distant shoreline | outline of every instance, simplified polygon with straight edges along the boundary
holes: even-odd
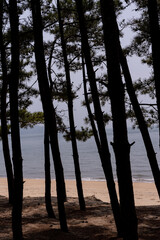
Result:
[[[136,206],[143,206],[160,205],[160,201],[157,192],[156,188],[154,183],[142,182],[134,182],[133,185],[134,189],[135,203]],[[101,201],[106,202],[110,203],[110,201],[106,184],[105,180],[103,181],[95,181],[89,180],[91,181],[82,181],[84,194],[85,197],[94,196],[98,199],[103,200]],[[45,183],[44,179],[31,179],[25,178],[24,181],[24,197],[37,197],[44,196],[45,190]],[[65,180],[66,184],[66,189],[68,198],[69,197],[77,197],[76,183],[75,180]],[[7,184],[7,179],[5,178],[0,178],[0,195],[3,196],[7,197],[8,195]],[[52,193],[52,196],[56,196],[56,187],[55,180],[52,180],[52,185],[51,189]],[[118,191],[117,184],[116,182],[116,188],[118,193]]]
[[[45,177],[44,164],[44,144],[42,127],[37,127],[32,129],[24,130],[21,137],[22,147],[23,169],[24,178],[36,178],[41,179]],[[85,181],[105,181],[104,173],[97,149],[94,138],[93,137],[86,142],[78,142],[79,161],[82,179]],[[132,172],[133,182],[153,182],[153,176],[144,145],[142,138],[138,130],[130,130],[129,138],[129,142],[135,142],[131,149],[130,156],[131,168]],[[62,163],[63,166],[65,179],[74,180],[75,178],[75,172],[73,158],[72,148],[70,142],[66,142],[60,134],[59,141],[60,151]],[[157,158],[157,160],[160,159],[160,153],[158,137],[158,129],[153,129],[150,133],[155,150]],[[6,172],[3,154],[2,144],[0,144],[0,157],[3,161],[0,161],[0,177],[6,177]],[[112,148],[109,143],[109,147],[111,155],[111,160],[114,179],[116,180],[117,176],[116,171],[116,165],[115,156]],[[51,174],[52,178],[55,178],[54,164],[51,156]],[[108,131],[108,142],[113,141],[113,136],[112,131]]]
[[[133,178],[132,181],[134,183],[153,183],[154,185],[154,179],[149,179],[145,178],[147,179],[137,178],[139,179]],[[106,181],[103,177],[102,179],[86,178],[82,178],[82,182],[83,181],[89,182],[87,181],[91,182],[89,181],[94,182],[106,182]],[[35,180],[33,179],[38,180],[44,180],[44,177],[34,177],[36,178],[28,177],[24,177],[24,179],[31,179]],[[66,181],[75,181],[75,178],[65,178]],[[0,176],[0,180],[1,178],[5,178],[7,177]],[[53,181],[55,181],[55,178],[52,178]],[[115,182],[117,182],[117,179],[114,179]]]

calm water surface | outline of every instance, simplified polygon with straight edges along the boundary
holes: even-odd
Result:
[[[44,178],[44,165],[43,134],[43,127],[35,127],[37,128],[26,130],[21,131],[22,146],[23,158],[23,162],[24,178]],[[150,182],[153,181],[153,177],[150,168],[144,145],[142,139],[141,135],[138,130],[129,129],[129,142],[131,143],[135,141],[135,143],[131,148],[131,156],[132,176],[134,181],[146,181]],[[87,180],[104,180],[104,176],[99,157],[95,143],[93,138],[92,138],[86,142],[78,142],[79,155],[80,159],[80,163],[82,178]],[[64,169],[65,179],[75,179],[71,147],[70,142],[66,142],[60,134],[59,138],[60,150]],[[150,135],[157,155],[158,163],[160,163],[159,145],[158,133],[158,129],[155,128],[150,131]],[[116,168],[114,156],[110,142],[113,141],[111,129],[107,129],[107,134],[112,161],[113,170],[115,179],[116,179]],[[2,151],[2,146],[0,141],[0,177],[6,177],[4,162]],[[52,178],[55,178],[54,171],[53,162],[51,158],[51,168]]]

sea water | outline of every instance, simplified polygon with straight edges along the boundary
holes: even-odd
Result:
[[[23,166],[24,178],[45,178],[44,169],[44,138],[43,127],[37,126],[36,128],[21,131],[22,150],[23,162]],[[141,135],[138,129],[129,129],[128,134],[128,138],[130,143],[135,142],[131,147],[131,156],[130,154],[132,174],[133,181],[145,181],[152,182],[153,178],[151,170],[144,145]],[[80,163],[81,173],[82,179],[87,180],[104,180],[104,175],[94,138],[93,137],[85,142],[78,142],[79,159]],[[63,134],[59,134],[59,140],[60,152],[63,166],[64,170],[64,174],[66,179],[75,179],[75,175],[74,168],[71,144],[70,142],[66,142],[62,135]],[[150,130],[150,134],[157,158],[159,164],[160,162],[160,154],[159,143],[158,128],[153,128],[155,129]],[[111,129],[106,129],[112,164],[114,177],[116,180],[116,165],[113,150],[110,142],[113,142],[113,134]],[[0,141],[0,177],[6,177],[6,173],[4,164],[4,160],[2,150],[2,144]],[[51,156],[51,174],[52,178],[55,178],[53,161]]]

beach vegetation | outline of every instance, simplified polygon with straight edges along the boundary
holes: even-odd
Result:
[[[37,124],[44,124],[44,156],[45,178],[45,198],[47,215],[52,218],[56,217],[52,204],[51,191],[51,156],[53,160],[56,182],[57,199],[60,227],[62,231],[68,232],[67,217],[64,203],[67,199],[64,175],[58,136],[58,132],[62,132],[66,141],[71,141],[74,167],[80,210],[86,210],[81,173],[77,140],[85,141],[93,136],[95,140],[106,182],[108,189],[118,237],[129,240],[138,239],[138,223],[136,213],[132,180],[132,171],[130,163],[130,150],[133,143],[129,143],[128,138],[127,118],[132,121],[134,129],[137,125],[140,129],[159,196],[160,196],[160,173],[156,156],[148,130],[148,127],[156,123],[160,126],[160,67],[160,50],[159,46],[160,38],[159,26],[160,8],[160,1],[154,0],[122,0],[69,0],[45,1],[36,0],[24,1],[11,0],[7,1],[0,1],[0,71],[0,116],[1,120],[0,135],[2,142],[8,182],[9,201],[12,205],[12,218],[13,240],[23,240],[22,218],[23,208],[23,153],[21,149],[21,143],[20,128],[32,128]],[[138,56],[152,71],[148,78],[134,80],[129,69],[128,57]],[[112,124],[113,134],[113,140],[111,144],[113,148],[116,162],[119,197],[116,191],[112,168],[111,157],[107,135],[107,123]],[[75,110],[76,102],[81,95],[81,105],[85,110],[84,122],[86,126],[78,128],[76,124],[76,118],[80,113],[79,109]],[[128,26],[135,34],[128,46],[122,47],[121,41]],[[120,18],[128,7],[132,7],[134,12],[142,14],[128,20]],[[29,108],[37,97],[41,98],[42,111],[29,112]],[[148,102],[139,103],[139,98],[147,95]],[[11,134],[11,152],[9,145],[8,134]]]
[[[69,120],[70,132],[72,147],[74,164],[75,168],[75,173],[76,179],[77,189],[79,200],[80,208],[81,210],[85,210],[85,203],[83,191],[81,175],[80,167],[78,150],[76,137],[75,124],[73,109],[73,99],[71,79],[70,72],[68,57],[67,52],[67,40],[65,39],[64,30],[64,25],[62,17],[62,5],[61,5],[59,0],[57,0],[58,24],[59,22],[59,31],[61,43],[62,51],[64,65],[66,82],[67,90],[67,100],[68,110]]]
[[[47,75],[47,71],[45,61],[43,38],[42,32],[43,28],[42,22],[41,9],[40,1],[36,0],[37,1],[31,0],[31,8],[33,20],[34,43],[35,58],[36,62],[36,66],[38,78],[39,87],[42,103],[44,114],[45,121],[47,125],[49,135],[52,154],[54,163],[56,179],[57,189],[57,195],[59,214],[60,225],[62,230],[67,232],[68,230],[65,211],[64,202],[66,198],[65,184],[64,179],[63,168],[60,155],[57,132],[57,126],[56,121],[55,110],[53,105],[49,83]]]
[[[14,240],[19,239],[23,239],[22,224],[22,213],[23,191],[23,175],[22,158],[21,145],[20,134],[19,121],[18,98],[19,73],[20,54],[19,47],[19,22],[17,5],[17,1],[9,1],[9,17],[11,33],[11,70],[9,80],[9,87],[10,109],[11,132],[12,153],[13,169],[14,176],[13,195],[12,221],[13,237]]]
[[[108,88],[111,104],[112,117],[113,125],[113,141],[112,145],[114,150],[116,162],[117,169],[117,173],[119,189],[120,201],[121,217],[123,225],[123,235],[124,239],[138,239],[138,225],[135,207],[132,180],[130,161],[130,149],[131,145],[129,144],[128,139],[125,109],[124,86],[122,79],[120,67],[119,51],[120,47],[119,33],[114,7],[114,2],[109,0],[108,1],[100,0],[101,7],[104,37],[104,41],[106,53],[108,76]]]

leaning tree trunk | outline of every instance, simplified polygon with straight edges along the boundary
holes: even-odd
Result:
[[[56,179],[57,195],[59,215],[60,225],[62,230],[66,232],[68,231],[64,204],[65,194],[65,186],[63,170],[60,153],[59,150],[59,146],[57,132],[57,127],[56,123],[55,110],[53,106],[51,93],[50,90],[48,80],[45,60],[44,51],[42,31],[42,21],[40,4],[40,0],[31,0],[31,7],[33,19],[33,25],[34,37],[35,47],[36,69],[37,67],[38,80],[44,115],[45,121],[48,127],[48,129],[50,140],[51,149],[54,162]]]
[[[159,128],[159,140],[160,138],[160,33],[159,22],[157,4],[157,0],[148,0],[148,9],[149,17],[150,31],[152,47],[153,68],[154,72],[155,89],[156,93],[157,105],[158,112]]]
[[[134,198],[132,180],[130,161],[130,145],[128,141],[125,110],[124,93],[125,95],[124,86],[121,77],[119,58],[119,32],[118,32],[113,0],[100,0],[103,26],[105,48],[106,50],[107,63],[108,75],[108,89],[111,102],[111,106],[113,122],[114,143],[112,143],[115,154],[117,169],[117,174],[119,187],[120,203],[123,224],[124,234],[124,239],[130,240],[134,240],[138,239],[137,222],[136,211],[135,209]]]
[[[101,146],[100,141],[96,127],[93,116],[90,106],[89,100],[88,97],[87,87],[87,83],[85,75],[85,66],[83,57],[83,53],[82,55],[82,69],[83,81],[84,95],[85,99],[85,103],[87,110],[90,123],[92,128],[93,134],[97,147],[99,155],[101,155]]]
[[[55,218],[55,215],[52,207],[51,194],[51,181],[50,164],[50,146],[49,139],[48,128],[46,124],[44,122],[44,150],[45,166],[45,198],[46,208],[48,215],[49,218]]]
[[[17,0],[9,0],[9,12],[11,31],[11,72],[9,81],[10,103],[10,107],[11,129],[12,151],[13,156],[14,178],[14,192],[13,201],[12,218],[13,240],[23,240],[22,227],[22,213],[23,191],[23,178],[22,161],[21,148],[20,135],[19,122],[18,99],[18,95],[19,73],[19,28],[18,30],[19,24],[18,17],[17,4]]]
[[[160,198],[160,172],[156,156],[149,133],[143,114],[137,99],[133,85],[131,76],[127,62],[126,57],[125,57],[121,48],[120,46],[120,61],[122,68],[126,84],[127,91],[135,113],[137,120],[142,136],[146,150],[149,161],[154,179],[155,183],[159,196]]]
[[[65,71],[66,77],[67,86],[68,104],[69,119],[70,129],[71,141],[72,145],[73,157],[75,169],[76,182],[78,195],[80,208],[81,210],[85,210],[85,202],[83,192],[82,184],[80,167],[79,160],[78,148],[77,145],[75,127],[73,109],[73,96],[71,84],[70,74],[69,65],[67,57],[66,44],[64,37],[63,26],[62,18],[61,17],[61,13],[60,4],[59,0],[57,0],[58,17],[59,23],[59,27],[61,40],[62,50],[63,54]]]
[[[5,166],[7,175],[8,187],[9,203],[13,203],[13,172],[11,160],[10,153],[8,138],[8,130],[7,123],[6,110],[7,106],[6,101],[8,83],[7,68],[6,57],[5,48],[3,40],[3,31],[2,33],[3,23],[2,19],[3,17],[3,1],[0,1],[0,50],[1,56],[2,76],[2,80],[1,99],[1,128],[3,152],[5,162]]]
[[[103,117],[103,112],[102,114],[97,88],[95,74],[92,63],[91,58],[90,49],[88,41],[87,31],[86,27],[84,14],[83,9],[83,5],[82,0],[76,0],[76,4],[79,21],[80,31],[81,35],[82,49],[84,56],[86,64],[87,72],[88,77],[91,89],[92,96],[95,114],[96,119],[98,128],[101,146],[101,159],[102,165],[106,179],[107,184],[111,201],[112,208],[118,233],[120,235],[122,235],[122,232],[121,217],[119,204],[116,191],[115,186],[112,169],[110,155],[108,143],[104,124]]]

